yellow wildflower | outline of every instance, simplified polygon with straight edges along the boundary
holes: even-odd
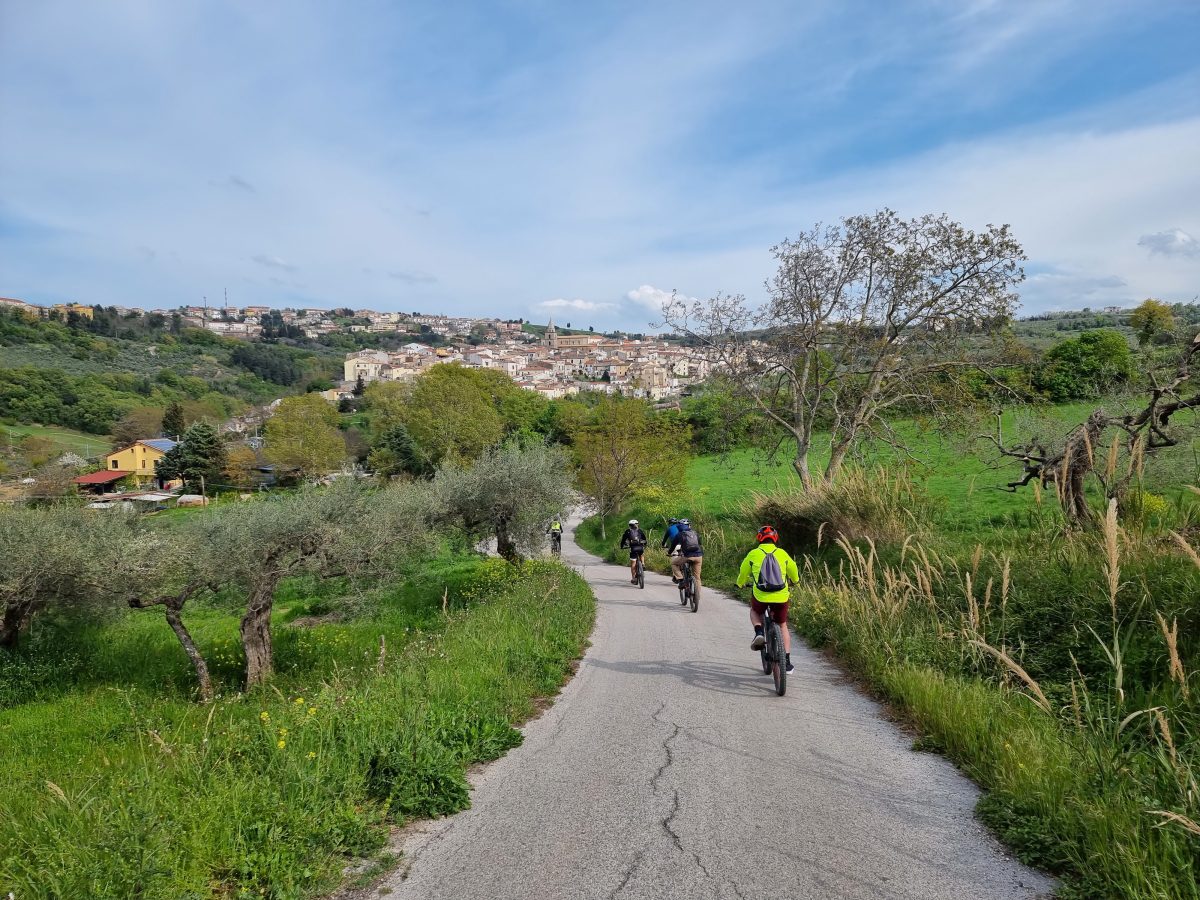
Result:
[[[309,707],[307,712],[309,716],[314,716],[317,712],[317,708],[315,707]]]
[[[286,746],[286,740],[280,739],[277,743],[277,747],[280,749],[284,749]]]
[[[295,705],[302,706],[305,702],[303,697],[297,697],[294,701]]]
[[[262,711],[259,717],[262,722],[266,723],[270,721],[270,714],[266,711]]]
[[[316,758],[316,753],[312,751],[310,751],[307,755],[307,759],[311,760]]]

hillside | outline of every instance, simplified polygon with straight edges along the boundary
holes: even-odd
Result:
[[[162,407],[173,400],[200,406],[196,411],[222,418],[249,404],[260,403],[338,377],[341,351],[307,349],[224,338],[199,329],[183,328],[163,318],[97,314],[95,321],[73,316],[69,323],[33,319],[21,313],[0,310],[0,422],[57,425],[95,434],[108,434],[118,418],[135,407]]]

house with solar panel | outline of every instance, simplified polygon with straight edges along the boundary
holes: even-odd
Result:
[[[104,472],[114,482],[127,478],[141,486],[149,485],[162,486],[156,473],[157,464],[169,450],[176,445],[176,441],[166,438],[140,440],[116,450],[104,457]],[[100,473],[91,473],[94,477]]]

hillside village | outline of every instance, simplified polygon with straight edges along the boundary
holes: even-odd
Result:
[[[344,382],[326,393],[334,400],[353,389],[358,382],[410,380],[437,363],[450,363],[505,372],[518,385],[552,400],[584,392],[617,393],[659,401],[677,396],[708,375],[708,362],[676,341],[656,336],[584,333],[559,330],[551,320],[541,334],[523,321],[348,309],[274,309],[263,306],[225,306],[145,310],[116,306],[119,316],[159,316],[165,321],[177,320],[181,327],[201,328],[216,334],[250,341],[276,339],[318,341],[331,334],[350,334],[369,344],[371,334],[395,347],[396,339],[413,338],[398,349],[365,348],[347,353],[343,366]],[[10,298],[0,298],[0,304],[43,318],[67,321],[73,316],[91,319],[95,308],[75,303],[43,307]]]
[[[552,320],[540,339],[529,334],[504,328],[494,344],[476,346],[465,345],[433,348],[416,342],[407,344],[398,351],[366,350],[348,353],[344,365],[344,387],[381,380],[411,380],[433,365],[454,362],[470,367],[503,371],[518,385],[552,400],[586,391],[621,394],[659,401],[681,393],[688,385],[704,380],[708,373],[708,362],[675,342],[659,338],[634,339],[587,334],[559,334]]]

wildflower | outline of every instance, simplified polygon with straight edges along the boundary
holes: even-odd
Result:
[[[284,749],[286,746],[286,740],[282,739],[277,741],[277,747],[280,749]]]
[[[294,704],[298,706],[303,706],[305,701],[303,697],[298,697],[294,700]]]
[[[262,722],[267,723],[270,721],[270,714],[266,711],[262,711],[259,717]]]
[[[309,707],[307,713],[310,717],[317,713],[317,707]]]
[[[286,738],[288,732],[288,728],[280,728],[279,733],[280,737]]]
[[[307,759],[311,760],[316,758],[316,753],[312,751],[310,751],[307,755]]]

